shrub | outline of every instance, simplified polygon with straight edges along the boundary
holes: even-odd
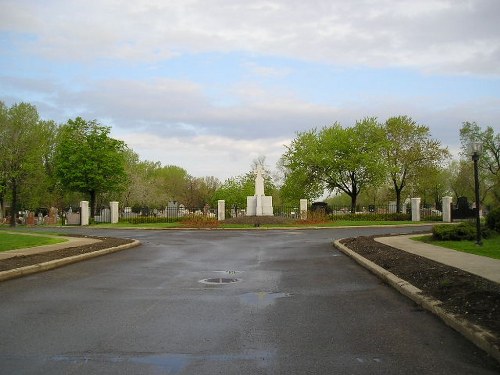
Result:
[[[329,216],[325,212],[325,210],[316,210],[312,211],[308,211],[307,214],[307,219],[303,220],[301,219],[294,222],[298,225],[308,225],[321,224],[326,222],[329,220]]]
[[[500,232],[500,207],[497,208],[489,212],[486,219],[486,223],[488,228],[495,231]]]
[[[475,226],[468,222],[464,222],[457,225],[435,225],[433,228],[433,240],[450,241],[458,241],[467,240],[472,241],[476,239],[476,230]],[[489,232],[486,228],[482,227],[481,230],[482,237],[485,238],[489,237]]]
[[[183,226],[190,228],[215,228],[219,226],[219,222],[216,218],[200,215],[191,215],[187,217],[186,216],[182,222]]]
[[[118,220],[121,222],[127,222],[131,224],[142,224],[163,223],[169,223],[176,222],[180,221],[180,218],[159,217],[151,216],[139,216],[137,217],[129,218],[125,218]]]

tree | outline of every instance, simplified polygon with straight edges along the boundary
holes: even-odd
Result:
[[[110,128],[99,124],[96,120],[88,121],[78,117],[73,120],[69,120],[66,124],[60,127],[55,152],[56,175],[66,189],[88,194],[90,199],[91,217],[93,218],[96,212],[96,200],[97,194],[109,192],[117,192],[123,189],[126,181],[125,164],[125,155],[126,145],[121,141],[109,137]]]
[[[446,148],[442,148],[440,142],[430,138],[430,132],[428,127],[416,124],[416,122],[409,117],[405,116],[392,117],[387,120],[384,128],[387,141],[383,151],[387,164],[389,174],[396,196],[397,211],[401,212],[401,195],[403,190],[411,179],[417,179],[421,176],[423,171],[433,167],[438,167],[443,160],[450,156]]]
[[[195,177],[189,176],[184,200],[185,204],[193,208],[199,208],[203,207],[207,204],[214,203],[213,200],[214,195],[217,190],[221,185],[220,181],[216,178],[212,176],[210,177]]]
[[[298,134],[282,157],[281,164],[286,171],[286,176],[309,187],[302,190],[314,193],[326,190],[345,193],[351,198],[351,212],[355,212],[357,198],[363,188],[377,183],[382,180],[384,171],[384,163],[381,157],[381,149],[384,143],[383,130],[374,118],[365,118],[349,128],[343,128],[340,124],[336,123],[329,127],[325,127],[319,131],[315,129]],[[285,181],[285,185],[290,182]]]
[[[2,101],[0,101],[0,155],[8,151],[7,142],[8,116],[8,109]],[[3,219],[5,212],[5,204],[7,189],[7,179],[8,181],[6,166],[4,163],[3,158],[0,164],[0,219]]]
[[[496,205],[500,204],[500,133],[495,134],[493,128],[489,126],[483,131],[481,127],[474,122],[464,122],[460,131],[460,135],[462,146],[462,155],[469,160],[468,149],[469,144],[474,141],[481,141],[483,146],[483,151],[480,157],[479,164],[481,171],[481,176],[485,183],[487,191],[490,192]]]
[[[2,205],[4,207],[5,194],[10,191],[11,205],[11,226],[15,226],[19,200],[19,195],[32,178],[39,176],[42,180],[44,175],[40,173],[43,168],[43,157],[48,146],[49,134],[49,128],[40,120],[36,107],[27,103],[16,104],[8,109],[1,102],[0,109],[0,156],[0,185]]]

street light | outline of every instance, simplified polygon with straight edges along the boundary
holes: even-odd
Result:
[[[480,209],[479,186],[478,161],[482,151],[482,142],[471,142],[469,146],[469,153],[471,154],[474,165],[475,192],[476,210],[476,245],[482,245],[481,237],[480,218]]]

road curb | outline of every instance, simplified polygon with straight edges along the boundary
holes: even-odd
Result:
[[[19,268],[0,272],[0,282],[3,281],[28,275],[49,270],[88,259],[104,255],[123,250],[135,247],[140,245],[140,241],[134,239],[133,242],[126,244],[91,252],[68,257]]]
[[[370,271],[404,295],[411,299],[419,305],[436,315],[446,324],[460,333],[470,341],[500,362],[500,348],[494,344],[495,336],[489,332],[478,326],[447,312],[439,306],[443,303],[436,299],[422,295],[422,291],[408,282],[400,278],[348,248],[340,242],[342,240],[336,240],[333,245],[342,252]]]

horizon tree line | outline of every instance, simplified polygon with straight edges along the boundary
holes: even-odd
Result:
[[[244,206],[247,195],[253,195],[253,170],[222,182],[213,176],[193,177],[182,167],[143,160],[122,141],[110,137],[110,127],[78,117],[61,124],[41,119],[35,106],[28,103],[19,103],[8,107],[0,100],[0,220],[6,216],[6,203],[11,202],[11,225],[15,225],[15,215],[18,210],[52,206],[63,209],[85,197],[90,203],[92,218],[104,201],[118,200],[128,206],[142,206],[165,207],[169,201],[179,201],[190,207],[201,207],[206,204],[215,205],[218,199],[225,199],[230,206]],[[446,194],[473,197],[473,183],[472,164],[466,152],[467,146],[471,141],[483,141],[483,153],[480,160],[481,176],[481,202],[496,207],[500,202],[500,134],[496,134],[490,125],[484,129],[474,122],[464,122],[460,130],[462,152],[459,160],[452,160],[449,151],[431,136],[428,126],[418,124],[409,116],[394,116],[381,123],[373,116],[356,121],[353,126],[344,126],[337,122],[325,127],[296,133],[295,139],[285,149],[274,174],[269,171],[266,175],[266,194],[272,195],[275,204],[292,204],[302,198],[313,200],[322,196],[325,191],[335,195],[348,197],[351,211],[355,211],[360,200],[396,200],[399,209],[404,198],[420,194],[430,201],[437,202]],[[265,164],[265,156],[253,162]]]

